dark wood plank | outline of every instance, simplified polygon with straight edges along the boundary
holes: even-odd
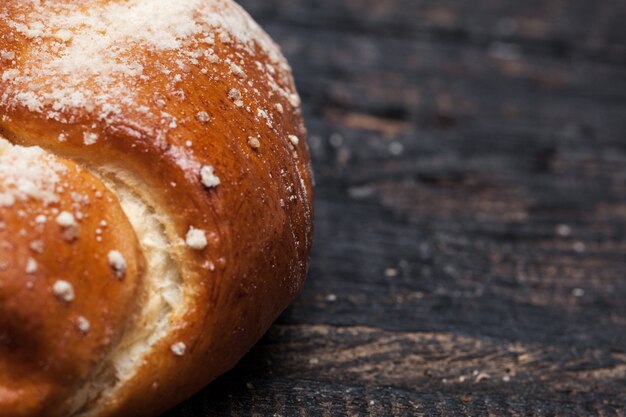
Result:
[[[317,234],[309,281],[302,295],[238,367],[166,416],[227,416],[626,416],[626,28],[626,3],[622,0],[587,1],[395,0],[247,0],[241,2],[280,42],[292,63],[303,98],[317,178]]]

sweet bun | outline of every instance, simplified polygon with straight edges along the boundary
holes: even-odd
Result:
[[[0,416],[17,416],[155,416],[182,401],[236,364],[298,293],[305,278],[312,237],[312,175],[300,105],[289,67],[279,49],[239,6],[229,0],[3,0],[0,9]]]

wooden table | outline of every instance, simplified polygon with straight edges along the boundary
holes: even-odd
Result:
[[[292,64],[303,97],[317,177],[316,242],[308,284],[302,295],[236,369],[166,416],[170,417],[249,416],[626,416],[626,2],[622,0],[247,0],[241,2],[282,45]]]

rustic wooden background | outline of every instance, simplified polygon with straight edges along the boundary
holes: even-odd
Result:
[[[283,47],[293,65],[305,107],[317,177],[317,234],[309,281],[304,293],[238,367],[166,416],[170,417],[243,416],[626,416],[626,0],[246,0],[241,2]]]

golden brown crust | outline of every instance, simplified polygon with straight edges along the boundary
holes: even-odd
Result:
[[[33,12],[19,0],[10,0],[0,4],[0,14],[6,13],[11,21],[0,19],[0,37],[5,59],[1,64],[5,75],[0,82],[0,131],[15,144],[38,146],[77,163],[98,174],[115,193],[116,170],[121,170],[142,183],[125,184],[162,215],[169,253],[176,261],[182,280],[182,300],[169,315],[169,328],[150,348],[128,380],[93,395],[85,405],[70,397],[77,415],[118,416],[154,416],[181,401],[233,366],[261,335],[298,292],[305,277],[312,236],[312,181],[301,113],[289,69],[271,41],[252,24],[248,17],[229,1],[209,0],[206,15],[231,16],[189,34],[177,49],[159,49],[140,39],[128,46],[124,54],[141,62],[141,74],[113,74],[113,86],[107,91],[129,91],[132,101],[116,100],[102,96],[100,74],[74,79],[65,73],[57,73],[61,85],[79,85],[78,91],[88,92],[86,101],[61,105],[45,93],[59,86],[50,84],[50,73],[34,71],[40,55],[58,41],[43,34],[34,37],[18,23],[27,21]],[[69,358],[80,357],[84,344],[59,342]],[[96,243],[83,234],[74,245],[75,252],[85,254]],[[185,240],[190,229],[203,231],[207,245]],[[110,6],[114,1],[81,2],[86,11]],[[29,402],[39,404],[38,393],[13,403],[16,410]],[[78,277],[92,265],[81,259],[71,276]],[[133,234],[121,231],[117,238],[132,246]],[[220,185],[210,175],[203,179],[203,167],[212,167]],[[51,2],[72,9],[74,0]],[[65,14],[41,6],[40,14]],[[78,43],[79,29],[72,29],[74,38],[66,44]],[[47,319],[46,326],[56,326],[62,318]],[[125,312],[124,306],[112,307],[116,314]],[[71,391],[76,389],[70,382],[61,388]],[[116,107],[111,113],[104,112],[112,102]],[[0,400],[3,395],[5,388],[0,379]],[[14,280],[25,278],[16,270]],[[182,342],[185,352],[175,350]],[[29,410],[20,415],[38,415]]]

